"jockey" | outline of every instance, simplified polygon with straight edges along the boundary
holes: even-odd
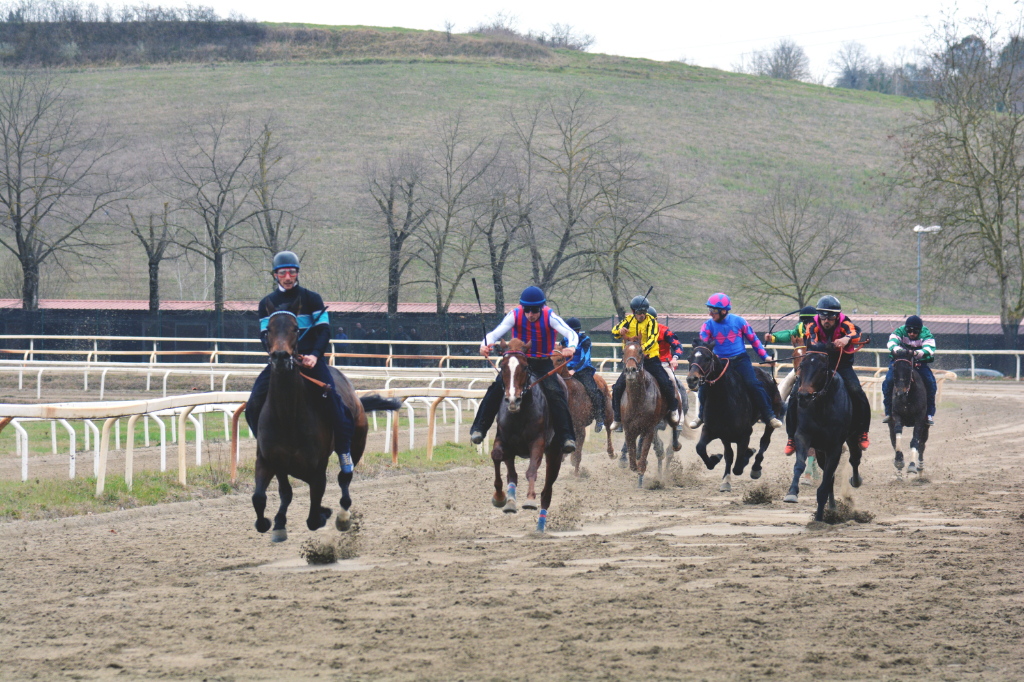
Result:
[[[870,404],[853,367],[853,357],[858,349],[859,332],[852,320],[842,314],[840,301],[835,296],[827,295],[820,298],[816,307],[817,314],[812,324],[807,327],[807,346],[832,343],[841,350],[841,355],[835,372],[842,377],[853,406],[853,424],[860,434],[860,445],[863,451],[869,447],[868,434],[871,414]],[[785,454],[789,455],[795,452],[794,436],[797,422],[797,402],[793,393],[790,398],[787,416],[787,431],[788,439],[785,449]]]
[[[781,428],[783,424],[774,413],[769,396],[754,370],[745,346],[744,340],[748,341],[764,363],[770,361],[768,354],[744,318],[730,313],[732,303],[725,293],[714,293],[706,303],[710,317],[701,328],[700,335],[701,340],[706,343],[714,340],[715,344],[713,351],[718,357],[729,361],[729,368],[735,368],[746,385],[754,403],[755,410],[759,411],[763,422],[773,428]],[[690,423],[690,429],[696,429],[703,423],[704,399],[707,385],[702,384],[698,391],[699,408],[698,417]]]
[[[636,296],[631,301],[632,315],[628,316],[612,329],[614,338],[620,338],[624,335],[639,337],[644,357],[643,368],[654,377],[664,398],[668,404],[668,412],[666,419],[673,428],[678,427],[679,415],[676,414],[679,408],[675,384],[661,364],[658,340],[659,324],[649,313],[650,306],[645,296]],[[610,427],[614,430],[620,426],[621,419],[620,408],[621,398],[625,388],[625,375],[623,371],[614,385],[612,395],[614,422]],[[670,362],[671,369],[675,370],[678,361],[673,357]]]
[[[538,377],[548,375],[540,384],[549,406],[555,442],[561,444],[562,453],[573,453],[576,448],[574,431],[564,386],[553,372],[554,366],[551,359],[557,334],[563,334],[567,345],[560,353],[567,359],[572,358],[579,342],[576,332],[545,304],[546,298],[542,290],[534,285],[523,290],[519,306],[510,311],[494,330],[487,334],[481,344],[479,351],[482,356],[488,357],[494,344],[508,331],[526,344],[529,370]],[[498,413],[505,389],[500,372],[482,400],[470,432],[471,442],[479,445]]]
[[[685,354],[682,345],[668,327],[659,323],[658,326],[658,335],[659,359],[663,364],[668,363],[674,358],[677,362],[682,359]],[[651,305],[648,312],[650,316],[656,320],[657,316],[656,309]]]
[[[594,379],[595,369],[591,364],[591,350],[592,342],[588,335],[582,330],[581,322],[575,317],[570,317],[565,323],[578,334],[578,345],[572,359],[567,362],[567,368],[570,375],[575,377],[584,386],[591,401],[596,432],[602,432],[606,397],[598,387]],[[569,346],[568,339],[563,339],[563,346]]]
[[[297,317],[300,336],[296,350],[304,375],[322,382],[332,387],[325,399],[334,427],[334,450],[343,458],[350,450],[350,442],[354,427],[351,415],[334,388],[334,382],[324,357],[331,335],[328,313],[320,295],[297,284],[300,262],[293,252],[283,251],[273,256],[272,275],[277,285],[276,289],[261,300],[258,309],[260,320],[260,335],[265,349],[269,351],[267,343],[267,328],[270,317],[270,303],[278,311],[284,311],[296,301],[300,301]],[[259,416],[269,390],[271,368],[269,363],[256,379],[245,409],[246,419],[253,434],[257,433]]]
[[[794,329],[766,334],[765,339],[768,344],[792,342],[794,347],[804,347],[806,343],[807,328],[813,321],[817,310],[812,306],[804,306],[800,311],[798,323]],[[779,386],[780,394],[785,403],[796,379],[796,371],[794,367]]]
[[[904,325],[898,328],[890,335],[887,346],[891,356],[896,348],[902,346],[914,351],[914,364],[925,383],[927,391],[927,422],[929,426],[934,425],[935,401],[937,386],[934,376],[929,366],[934,361],[935,347],[935,339],[918,315],[909,316]],[[891,362],[882,386],[884,409],[885,414],[882,423],[890,423],[892,397],[890,393],[892,382],[892,362]]]

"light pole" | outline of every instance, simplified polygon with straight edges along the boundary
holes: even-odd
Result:
[[[927,233],[938,232],[942,227],[935,225],[926,227],[918,225],[913,228],[913,232],[917,233],[917,310],[917,315],[920,316],[921,270],[921,233]]]

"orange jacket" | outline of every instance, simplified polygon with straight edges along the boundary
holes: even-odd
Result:
[[[824,329],[818,316],[814,317],[814,322],[807,326],[807,345],[826,344],[845,336],[851,337],[850,342],[842,349],[844,354],[852,356],[858,349],[856,344],[860,341],[860,337],[853,322],[841,312],[836,325],[830,332]]]
[[[662,362],[668,362],[672,356],[679,358],[684,356],[682,345],[669,328],[659,323],[657,336],[659,349],[659,357]]]

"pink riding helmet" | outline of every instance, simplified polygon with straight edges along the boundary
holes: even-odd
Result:
[[[724,293],[719,292],[711,295],[706,303],[707,307],[720,308],[726,310],[731,310],[731,302],[729,297]]]

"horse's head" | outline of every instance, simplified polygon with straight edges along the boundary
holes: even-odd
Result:
[[[623,345],[623,369],[627,379],[636,377],[643,368],[643,351],[641,342],[639,336],[632,336],[624,335],[622,339]]]
[[[795,346],[792,357],[792,362],[794,371],[798,371],[801,362],[805,355],[807,350],[805,346]]]
[[[277,310],[272,303],[268,303],[269,318],[267,325],[267,343],[272,371],[291,371],[299,365],[296,361],[299,328],[297,316],[301,310],[301,300],[296,299],[292,304]]]
[[[893,398],[897,400],[904,400],[908,397],[913,381],[914,357],[914,351],[903,347],[896,347],[893,352],[894,362],[892,363],[893,379]]]
[[[712,373],[715,362],[715,357],[713,350],[715,343],[713,338],[706,343],[698,337],[694,337],[690,354],[688,358],[689,368],[687,379],[687,384],[690,390],[694,390]]]
[[[518,339],[512,339],[507,345],[507,349],[503,345],[503,357],[499,364],[502,378],[505,388],[505,399],[508,404],[508,411],[515,413],[520,409],[528,375],[528,360],[524,350],[524,344]]]
[[[798,400],[802,403],[815,400],[828,385],[834,370],[830,365],[828,349],[824,344],[808,347],[799,365],[799,371],[797,372],[798,384],[796,389]]]
[[[554,350],[555,352],[551,358],[558,374],[565,379],[569,378],[569,373],[567,360],[558,352],[565,348],[560,344],[556,344]]]

